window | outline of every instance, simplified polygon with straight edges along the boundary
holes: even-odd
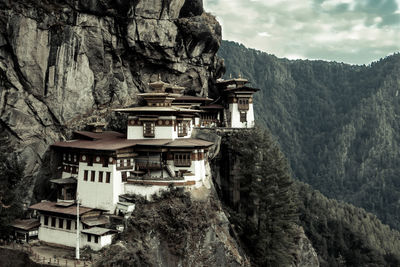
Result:
[[[63,219],[59,219],[59,228],[63,228],[63,224],[64,220]]]
[[[55,217],[51,217],[51,226],[54,227],[56,226],[56,218]]]
[[[126,182],[127,180],[127,172],[121,172],[122,180],[122,182]]]
[[[240,112],[240,122],[247,122],[247,113],[245,112]]]
[[[95,236],[94,238],[94,242],[97,243],[98,243],[98,236]]]
[[[186,167],[190,167],[191,165],[191,154],[189,153],[175,153],[174,156],[174,165],[177,166]]]
[[[95,180],[95,171],[91,171],[91,182],[94,182]]]
[[[249,99],[247,98],[239,98],[238,101],[238,109],[241,110],[248,110],[249,108]]]
[[[88,170],[85,170],[84,172],[84,176],[83,180],[86,181],[88,181]]]
[[[178,137],[186,136],[187,134],[187,123],[185,122],[178,122]]]
[[[110,183],[110,179],[111,173],[110,172],[106,172],[106,183]]]
[[[44,225],[48,226],[46,225],[48,225],[49,217],[48,216],[44,216]]]
[[[153,137],[155,136],[154,132],[155,124],[154,122],[143,122],[143,133],[144,137]]]
[[[67,220],[66,223],[66,229],[71,230],[71,220]]]
[[[127,165],[125,166],[132,166],[131,163],[131,159],[127,159]]]
[[[87,241],[90,242],[91,242],[91,235],[89,233],[87,236]]]
[[[98,182],[102,183],[103,181],[103,171],[100,171],[99,173]]]

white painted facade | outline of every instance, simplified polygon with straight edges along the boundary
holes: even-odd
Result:
[[[109,164],[108,167],[103,167],[103,165],[99,163],[93,163],[93,166],[87,166],[87,163],[83,162],[80,162],[79,167],[78,180],[78,184],[77,188],[78,196],[83,206],[102,209],[112,212],[115,210],[116,205],[118,201],[118,196],[124,193],[123,190],[124,190],[122,181],[121,172],[116,170],[116,164]],[[110,183],[106,183],[106,173],[110,171]],[[103,172],[103,181],[99,183],[99,172]],[[84,179],[84,174],[85,170],[88,171],[88,178],[86,182]],[[93,170],[95,173],[95,180],[91,182],[91,174]]]
[[[167,117],[159,117],[160,120],[172,120],[174,123],[169,126],[159,126],[155,120],[154,127],[154,137],[145,137],[144,134],[143,125],[128,125],[127,130],[127,139],[133,140],[142,139],[174,139],[178,138],[178,123],[175,116],[171,116]],[[189,119],[184,122],[188,122],[189,127],[187,127],[187,134],[184,136],[179,136],[179,138],[190,138],[193,128],[193,120]],[[132,119],[132,117],[129,118]]]
[[[49,219],[47,227],[44,223],[44,215],[41,215],[40,218],[41,225],[39,228],[38,240],[50,243],[57,244],[69,247],[76,247],[77,240],[76,237],[76,220],[71,219],[52,216],[49,216]],[[103,247],[111,244],[114,234],[110,234],[101,236],[98,236],[98,243],[95,243],[94,236],[93,234],[90,242],[88,242],[87,234],[80,232],[80,248],[87,246],[91,247],[94,250],[99,250]],[[51,218],[55,218],[56,222],[55,227],[51,227]],[[71,220],[71,229],[67,229],[66,220]],[[59,220],[63,218],[63,228],[59,228]],[[79,229],[83,229],[82,223],[80,223]]]
[[[81,236],[81,243],[82,243],[81,247],[88,246],[95,251],[97,251],[108,245],[109,245],[112,243],[112,239],[114,235],[115,234],[111,234],[100,236],[98,236],[98,241],[96,244],[95,239],[95,235],[91,235],[91,240],[89,243],[88,238],[88,234],[84,233],[82,233]]]
[[[66,229],[66,218],[60,218],[64,220],[63,228],[59,228],[59,223],[60,217],[49,216],[48,226],[44,224],[44,217],[42,214],[40,217],[41,227],[40,225],[39,229],[38,239],[45,242],[51,243],[58,244],[70,247],[76,247],[76,229],[75,231],[76,220],[71,220],[71,229]],[[55,227],[51,227],[51,218],[56,218],[56,222]],[[80,222],[80,229],[82,229],[82,225]],[[81,242],[80,247],[83,247]],[[80,240],[82,240],[82,234]]]
[[[254,117],[253,103],[249,103],[249,108],[246,112],[246,122],[241,122],[240,119],[240,112],[238,108],[238,104],[236,103],[230,103],[229,105],[230,123],[230,127],[235,128],[253,128],[255,124]]]

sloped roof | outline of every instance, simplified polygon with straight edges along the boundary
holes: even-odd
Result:
[[[87,218],[82,218],[82,223],[88,225],[88,226],[92,226],[103,225],[109,223],[109,219],[108,218],[104,216],[99,216],[101,217]]]
[[[114,111],[119,112],[164,112],[183,113],[194,113],[199,112],[198,110],[188,109],[178,107],[174,106],[139,106],[141,107],[122,108],[118,109],[114,109]]]
[[[41,223],[36,219],[27,219],[23,220],[19,219],[17,220],[15,220],[11,225],[12,227],[28,231],[29,230],[39,227]]]
[[[213,145],[213,143],[199,139],[187,138],[180,138],[172,141],[167,144],[166,147],[208,147],[212,145]]]
[[[129,147],[138,146],[157,146],[162,147],[164,146],[169,147],[173,146],[182,147],[188,147],[209,146],[213,144],[211,143],[200,139],[188,138],[182,138],[173,140],[171,139],[126,139],[125,135],[119,133],[113,132],[93,133],[80,131],[82,132],[78,132],[83,136],[91,136],[97,138],[89,140],[85,139],[78,139],[66,141],[58,142],[52,145],[52,147],[63,148],[67,148],[84,149],[91,150],[114,151],[125,148]]]
[[[94,228],[86,229],[82,230],[81,232],[83,233],[90,234],[94,235],[101,236],[110,232],[114,233],[118,232],[115,230],[106,228],[98,227],[92,227]]]
[[[40,202],[30,206],[29,208],[32,209],[40,211],[50,212],[68,215],[76,215],[77,213],[77,208],[76,204],[73,205],[68,207],[58,206],[56,202],[43,201],[45,202]],[[81,215],[96,209],[80,206],[79,209],[79,214]]]
[[[125,137],[125,134],[113,131],[106,131],[99,133],[87,131],[75,131],[74,133],[78,138],[81,137],[87,138],[93,140],[103,140],[112,139],[121,138]]]
[[[77,181],[76,177],[69,177],[69,178],[53,179],[49,181],[56,184],[76,184],[77,182]]]

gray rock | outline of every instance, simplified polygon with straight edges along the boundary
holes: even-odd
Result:
[[[182,7],[187,8],[190,1],[178,0],[165,0],[161,1],[147,0],[134,1],[128,0],[70,0],[50,2],[34,1],[12,1],[0,0],[0,97],[0,106],[1,134],[10,140],[9,151],[16,154],[26,164],[25,175],[34,181],[46,181],[46,175],[51,175],[49,163],[43,160],[49,153],[49,145],[57,141],[69,138],[73,130],[80,129],[94,116],[100,116],[108,120],[112,119],[111,108],[133,105],[138,102],[137,93],[149,90],[148,83],[157,79],[160,73],[163,80],[185,86],[191,91],[201,94],[208,94],[211,83],[220,73],[221,62],[216,56],[221,37],[218,22],[202,14],[202,8],[197,8],[192,19],[187,13],[182,20]],[[196,1],[197,6],[202,2]]]

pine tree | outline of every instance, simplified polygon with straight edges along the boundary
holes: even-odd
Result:
[[[235,133],[231,138],[231,144],[240,166],[239,176],[240,188],[240,203],[234,215],[234,221],[240,230],[240,235],[250,254],[255,264],[262,266],[279,266],[289,264],[293,261],[292,251],[294,242],[295,231],[294,227],[297,217],[295,195],[292,189],[292,181],[289,172],[287,163],[277,144],[268,132],[259,128]]]

